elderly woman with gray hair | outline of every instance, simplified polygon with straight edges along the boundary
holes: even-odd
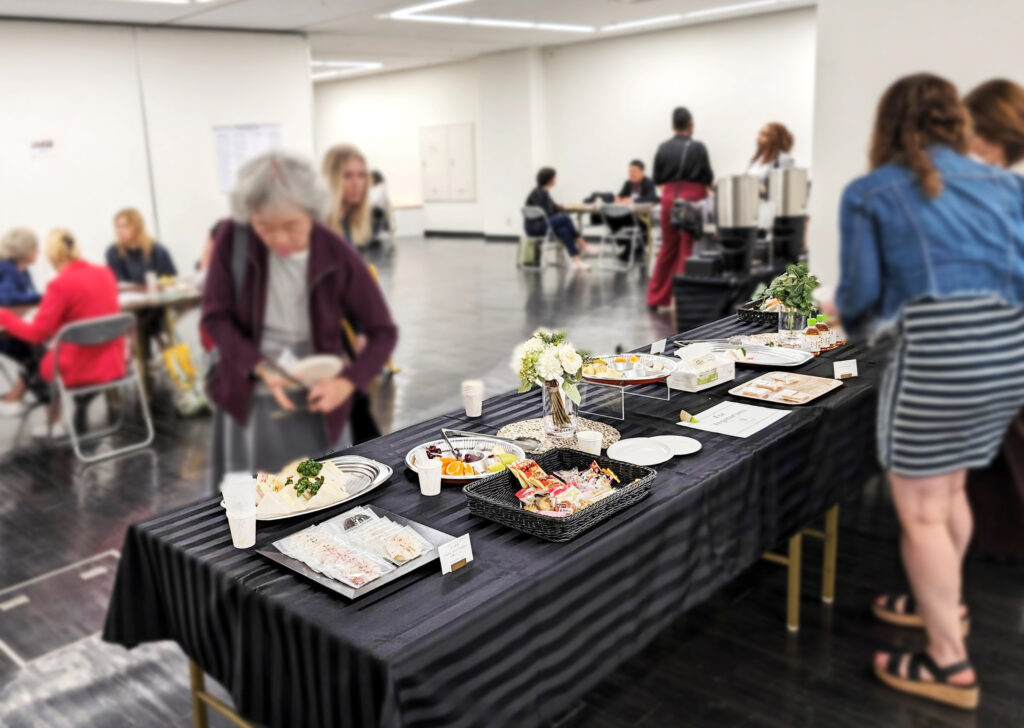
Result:
[[[38,253],[38,239],[32,230],[22,227],[10,229],[0,240],[0,307],[35,305],[40,301],[40,295],[36,290],[28,269],[36,260]],[[37,378],[36,374],[41,352],[39,348],[13,338],[0,339],[0,354],[16,362],[19,368],[18,377],[0,400],[0,416],[17,416],[25,410],[22,400],[29,387]]]
[[[305,160],[282,152],[270,152],[247,162],[240,170],[232,198],[232,220],[218,228],[204,290],[202,326],[216,346],[219,357],[208,382],[208,395],[218,405],[211,474],[215,485],[227,471],[275,470],[299,455],[318,455],[345,445],[344,430],[350,414],[352,394],[358,389],[365,390],[392,352],[398,333],[379,288],[352,247],[321,223],[329,199],[318,174]],[[340,375],[314,384],[300,401],[279,372],[277,361],[314,354],[332,354],[345,358],[341,319],[357,320],[368,338],[366,347],[346,364]]]

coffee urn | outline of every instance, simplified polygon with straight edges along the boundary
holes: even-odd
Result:
[[[808,170],[801,168],[771,169],[768,181],[768,197],[773,209],[772,245],[776,263],[796,262],[804,248],[807,223],[806,209],[809,189]]]
[[[758,211],[760,203],[759,188],[760,183],[758,177],[747,175],[733,175],[720,178],[716,183],[716,202],[717,236],[722,252],[722,266],[725,273],[746,273],[750,271],[753,251],[757,236]]]

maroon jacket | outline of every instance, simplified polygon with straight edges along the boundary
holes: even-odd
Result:
[[[256,379],[253,370],[262,359],[260,345],[267,294],[268,247],[249,229],[248,258],[240,294],[236,296],[231,266],[231,251],[234,233],[234,223],[219,226],[204,288],[202,326],[217,347],[221,358],[208,383],[208,394],[215,403],[242,425],[247,422]],[[364,391],[389,357],[397,341],[397,331],[379,287],[353,247],[320,223],[315,223],[311,235],[308,279],[312,348],[315,353],[345,354],[341,322],[344,317],[359,324],[369,343],[342,374]],[[351,399],[324,417],[329,442],[334,442],[340,435],[350,415]]]

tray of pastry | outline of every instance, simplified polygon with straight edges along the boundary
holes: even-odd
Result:
[[[787,405],[799,405],[806,404],[842,386],[843,382],[839,380],[781,371],[772,371],[729,390],[729,394],[741,397]]]

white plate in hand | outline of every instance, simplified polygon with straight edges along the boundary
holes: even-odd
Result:
[[[691,437],[670,435],[663,435],[661,436],[655,436],[650,439],[660,442],[668,446],[676,456],[688,455],[693,454],[701,450],[702,446],[701,442]]]
[[[652,438],[627,438],[612,444],[607,451],[607,457],[640,466],[647,466],[659,464],[671,460],[674,455],[672,449],[664,443]]]
[[[321,381],[335,377],[342,372],[345,363],[339,356],[327,354],[306,357],[296,362],[288,367],[288,372],[291,376],[300,381],[308,388],[313,386]]]

